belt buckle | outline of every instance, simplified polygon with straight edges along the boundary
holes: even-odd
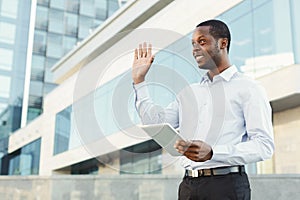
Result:
[[[203,170],[192,170],[192,177],[198,177],[203,176],[204,173]]]

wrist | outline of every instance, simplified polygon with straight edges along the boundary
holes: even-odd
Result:
[[[138,79],[133,79],[133,83],[136,84],[140,84],[138,83],[144,82],[145,79],[144,78],[140,78]]]

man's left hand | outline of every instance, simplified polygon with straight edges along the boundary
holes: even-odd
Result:
[[[190,159],[197,162],[203,162],[211,159],[213,154],[211,146],[204,142],[200,140],[187,141],[181,140],[179,140],[175,142],[174,148],[178,150],[177,151],[185,156]]]

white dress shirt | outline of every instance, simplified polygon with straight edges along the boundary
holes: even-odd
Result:
[[[235,66],[233,65],[214,77],[212,82],[206,74],[200,83],[193,84],[185,88],[176,96],[176,100],[170,104],[167,108],[162,108],[154,104],[150,98],[146,81],[135,85],[134,86],[136,97],[136,108],[144,125],[145,124],[169,123],[175,128],[179,128],[180,134],[189,140],[201,140],[211,145],[213,152],[213,156],[210,160],[203,162],[195,162],[182,155],[182,165],[187,169],[201,169],[225,166],[242,165],[260,161],[271,158],[274,148],[274,144],[272,122],[272,113],[271,108],[264,90],[260,85],[250,78],[238,72]]]

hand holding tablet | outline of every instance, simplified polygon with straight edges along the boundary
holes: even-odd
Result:
[[[159,124],[145,125],[140,126],[148,135],[170,154],[173,156],[182,156],[182,154],[177,151],[174,147],[175,143],[179,140],[183,140],[186,141],[170,124],[164,123],[163,124]]]

